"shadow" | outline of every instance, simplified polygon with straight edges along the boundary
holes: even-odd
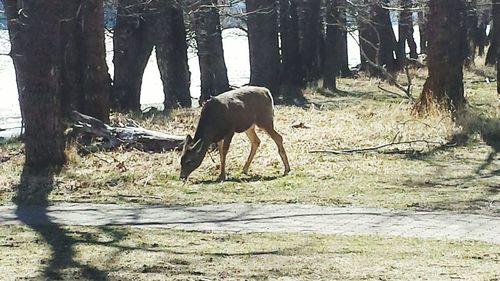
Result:
[[[223,182],[244,183],[258,182],[265,181],[271,181],[282,177],[284,176],[268,176],[252,175],[254,176],[244,177],[230,177],[226,178]],[[214,184],[221,183],[221,181],[217,179],[214,179],[210,180],[203,180],[191,182],[194,184]]]
[[[94,267],[82,264],[74,260],[75,253],[74,248],[77,241],[68,234],[66,230],[52,220],[48,215],[48,209],[49,203],[48,196],[53,189],[54,181],[54,175],[60,170],[51,168],[40,171],[36,171],[25,166],[22,173],[20,182],[17,188],[17,192],[12,201],[17,205],[16,214],[17,218],[23,223],[39,234],[48,245],[51,251],[51,255],[43,272],[44,277],[50,280],[68,280],[63,271],[71,271],[70,279],[74,279],[80,276],[92,280],[107,280],[107,274]],[[35,214],[30,211],[34,205],[42,209]]]

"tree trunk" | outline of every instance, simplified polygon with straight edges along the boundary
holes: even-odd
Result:
[[[228,90],[229,86],[226,64],[225,64],[220,21],[216,0],[203,0],[199,1],[195,0],[194,4],[191,6],[193,23],[196,38],[197,48],[197,52],[199,60],[201,81],[201,93],[199,103],[201,105],[211,97],[219,94]]]
[[[105,49],[103,0],[91,0],[87,1],[77,0],[68,0],[63,3],[64,16],[66,20],[61,21],[62,39],[64,47],[62,50],[63,54],[62,79],[62,93],[64,93],[62,103],[66,118],[72,110],[79,110],[87,114],[107,121],[109,117],[109,99],[111,88],[111,81],[109,75],[105,57],[106,53]]]
[[[280,60],[278,40],[277,12],[274,0],[246,0],[246,7],[248,15],[248,21],[247,19],[250,60],[250,84],[253,85],[267,87],[276,98],[279,93],[280,77]]]
[[[115,110],[124,111],[140,111],[140,97],[143,75],[154,45],[156,48],[157,62],[163,84],[164,98],[164,108],[187,107],[191,106],[191,99],[189,90],[190,82],[190,74],[187,59],[187,52],[186,33],[182,9],[173,1],[154,0],[150,1],[140,0],[119,0],[118,7],[117,21],[114,34],[114,58],[115,72],[113,92],[113,102]]]
[[[299,27],[299,49],[302,66],[306,81],[310,82],[320,78],[321,69],[320,54],[321,22],[320,12],[321,0],[298,0],[297,11]]]
[[[467,33],[467,54],[465,62],[465,66],[470,67],[474,65],[477,38],[478,30],[478,22],[479,20],[477,12],[477,4],[476,0],[467,0],[466,3],[466,15],[465,22]]]
[[[431,0],[429,4],[430,8],[429,23],[429,41],[428,59],[429,75],[425,83],[417,108],[421,112],[425,112],[433,105],[456,112],[464,108],[465,102],[463,82],[463,66],[467,51],[466,33],[465,19],[466,13],[464,0]]]
[[[414,31],[413,24],[413,14],[410,9],[412,6],[412,0],[402,0],[401,4],[402,8],[400,12],[399,19],[399,31],[398,51],[402,56],[403,60],[406,60],[406,44],[408,44],[410,51],[410,58],[417,59],[418,57],[416,44],[413,35]],[[402,63],[406,65],[406,62]]]
[[[110,104],[111,80],[106,62],[105,34],[104,33],[104,17],[103,0],[83,0],[81,6],[81,18],[79,24],[82,34],[81,49],[82,47],[81,60],[82,64],[81,67],[83,100],[81,110],[86,114],[107,122],[109,118]]]
[[[401,55],[397,49],[395,36],[390,19],[389,11],[382,5],[386,2],[381,2],[377,0],[367,0],[370,4],[368,13],[362,13],[360,21],[360,36],[361,44],[362,60],[369,60],[378,65],[384,67],[390,72],[397,70],[397,62],[401,60]],[[364,61],[364,69],[367,69],[371,76],[381,76],[380,70],[372,67]]]
[[[156,48],[157,60],[163,85],[165,98],[164,101],[164,108],[169,109],[181,107],[191,107],[192,102],[190,92],[190,73],[188,64],[186,31],[182,8],[175,4],[162,3],[167,11],[164,15],[155,15],[162,17],[152,32],[158,37]]]
[[[280,19],[281,59],[281,95],[286,99],[292,99],[302,95],[301,89],[306,86],[301,66],[301,61],[299,49],[299,44],[298,21],[296,0],[280,0]]]
[[[425,54],[427,53],[428,43],[427,20],[428,8],[426,3],[422,3],[420,9],[421,9],[418,13],[418,20],[420,39],[420,52],[421,54]]]
[[[483,57],[485,52],[485,48],[488,43],[487,34],[487,29],[489,21],[489,17],[487,13],[482,11],[482,15],[481,15],[477,33],[477,39],[478,55],[482,57],[482,55]]]
[[[485,61],[485,65],[496,65],[496,60],[497,42],[497,38],[496,38],[493,36],[492,35],[490,46],[488,49],[488,50]],[[492,27],[491,31],[489,32],[492,34],[496,33],[496,27]]]
[[[340,41],[338,45],[339,51],[339,61],[340,73],[342,77],[351,77],[352,73],[349,67],[348,43],[347,37],[348,37],[347,31],[347,27],[346,4],[347,6],[346,0],[337,0],[339,12],[338,17],[338,21],[341,25],[341,34]]]
[[[500,42],[500,27],[499,29],[500,23],[500,0],[492,0],[493,8],[492,14],[493,16],[493,22],[492,37],[493,37],[492,41],[499,42]],[[497,77],[497,93],[500,99],[500,49],[495,46],[495,50]]]
[[[141,0],[118,0],[117,19],[113,37],[114,47],[114,55],[113,59],[114,67],[114,81],[112,95],[112,104],[114,109],[118,111],[140,111],[140,97],[142,82],[144,71],[153,48],[153,39],[149,33],[147,24],[148,12],[145,6],[140,4]]]
[[[325,47],[324,81],[323,87],[324,89],[333,91],[337,90],[336,81],[336,77],[338,76],[340,69],[340,59],[342,55],[342,39],[344,27],[341,17],[342,12],[340,6],[340,0],[328,0],[326,3],[326,24]]]
[[[41,1],[35,0],[25,0],[21,2],[13,1],[3,1],[7,15],[12,48],[11,55],[15,66],[21,111],[26,125],[25,138],[25,149],[26,165],[34,168],[41,169],[51,166],[58,166],[64,164],[66,160],[64,151],[65,147],[63,117],[61,105],[61,88],[62,50],[61,25],[63,17],[63,8],[62,1],[52,0]]]

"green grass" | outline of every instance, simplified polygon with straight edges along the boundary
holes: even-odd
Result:
[[[284,202],[398,208],[440,209],[492,213],[498,213],[500,209],[500,164],[497,157],[490,165],[483,167],[492,149],[484,143],[477,132],[465,145],[450,148],[438,149],[439,145],[423,143],[390,147],[380,152],[339,155],[324,153],[310,153],[311,150],[358,148],[374,146],[395,141],[421,140],[444,143],[453,135],[462,131],[463,127],[454,123],[448,114],[436,113],[422,117],[412,114],[412,104],[406,100],[393,97],[377,88],[380,81],[362,77],[358,79],[340,79],[339,84],[344,93],[326,97],[313,88],[306,90],[306,96],[313,104],[307,108],[280,106],[276,108],[276,129],[283,134],[292,170],[290,175],[282,177],[283,168],[273,141],[261,132],[257,132],[263,141],[250,168],[250,176],[242,175],[241,170],[250,148],[244,134],[237,135],[230,148],[227,164],[228,180],[222,184],[214,182],[218,174],[218,152],[208,155],[201,167],[193,173],[188,183],[184,185],[178,178],[180,152],[169,152],[154,154],[137,151],[122,151],[99,153],[83,157],[77,156],[74,145],[68,148],[69,162],[50,185],[41,186],[50,190],[50,201],[99,202],[118,203],[129,202],[194,205],[210,203],[251,202]],[[467,72],[465,86],[470,105],[469,124],[479,119],[497,120],[500,116],[495,83],[471,83],[482,78]],[[142,126],[178,135],[193,134],[200,109],[191,109],[144,117],[133,116]],[[22,169],[23,156],[17,153],[22,147],[19,143],[0,144],[0,155],[14,155],[0,166],[0,203],[8,203],[16,194]],[[416,78],[414,92],[419,94],[423,80]],[[415,70],[412,75],[425,77],[425,71]],[[297,123],[304,123],[306,128],[293,128]],[[113,116],[116,123],[127,116]],[[40,184],[34,180],[32,189],[38,189]]]
[[[440,241],[404,238],[384,238],[373,236],[343,236],[308,234],[262,233],[243,234],[237,233],[213,233],[177,231],[173,230],[90,227],[38,228],[39,232],[20,226],[0,226],[0,249],[3,254],[0,260],[0,276],[16,279],[37,279],[44,275],[65,280],[84,279],[96,280],[106,277],[110,280],[326,280],[496,280],[500,277],[500,252],[497,245],[475,242]],[[60,236],[53,235],[48,244],[40,233],[60,233]],[[53,248],[66,250],[52,254]]]

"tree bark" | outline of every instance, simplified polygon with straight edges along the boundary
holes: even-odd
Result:
[[[189,88],[190,86],[190,75],[187,52],[188,48],[186,38],[186,30],[182,8],[176,3],[172,4],[166,4],[166,17],[158,20],[161,24],[157,25],[153,32],[158,36],[156,48],[157,59],[164,90],[164,108],[169,109],[181,107],[191,107],[192,102]]]
[[[218,9],[216,8],[217,0],[196,0],[191,7],[192,13],[192,21],[194,28],[197,47],[197,52],[199,60],[201,81],[201,92],[199,102],[200,106],[211,97],[229,90],[229,85],[223,47],[220,21]]]
[[[301,88],[305,87],[305,81],[301,66],[301,61],[299,49],[299,41],[297,7],[297,0],[280,0],[280,16],[279,20],[280,24],[281,58],[281,95],[286,99],[292,99],[299,96],[302,96]]]
[[[391,24],[389,12],[383,5],[386,2],[375,0],[367,0],[369,7],[368,13],[362,13],[360,20],[360,36],[361,44],[362,60],[369,60],[380,66],[385,67],[390,72],[398,70],[397,64],[401,59],[402,54],[399,54],[396,44],[395,34]],[[363,69],[367,69],[371,76],[382,76],[379,69],[371,67],[369,63],[363,62],[362,61]]]
[[[104,120],[108,120],[110,107],[109,102],[111,87],[111,80],[108,73],[108,68],[106,62],[106,58],[104,30],[104,13],[102,0],[90,0],[86,1],[78,0],[68,0],[63,2],[63,9],[65,20],[61,21],[62,39],[64,47],[62,50],[64,61],[62,68],[62,92],[65,93],[63,97],[63,110],[67,118],[72,110],[79,110],[93,116]]]
[[[399,32],[398,30],[399,35],[398,48],[399,52],[402,56],[404,62],[406,59],[406,44],[408,44],[410,51],[410,58],[414,59],[418,59],[417,48],[413,35],[414,31],[413,24],[413,14],[410,9],[412,6],[412,0],[402,0],[401,4],[402,8],[400,12],[399,19]],[[402,63],[406,65],[406,62]]]
[[[305,78],[307,82],[311,82],[320,78],[321,71],[320,52],[320,42],[322,34],[321,31],[321,15],[320,17],[321,0],[297,0],[297,11],[299,27],[299,49],[302,67]]]
[[[38,169],[42,169],[52,166],[59,166],[65,163],[66,159],[64,151],[65,147],[63,117],[61,103],[62,98],[61,87],[62,52],[63,48],[61,34],[61,21],[63,17],[63,8],[62,1],[52,0],[41,1],[35,0],[25,0],[21,2],[15,1],[3,1],[8,20],[8,24],[12,47],[11,54],[14,63],[19,94],[20,107],[26,127],[25,136],[25,165]]]
[[[477,12],[477,4],[476,0],[467,0],[466,3],[466,13],[465,22],[467,33],[467,54],[465,62],[465,67],[470,67],[474,65],[477,39],[479,18]]]
[[[114,55],[113,59],[114,67],[114,81],[112,95],[112,105],[115,110],[120,111],[140,111],[140,97],[143,75],[146,66],[154,45],[153,39],[149,33],[147,24],[148,12],[145,6],[141,4],[141,0],[118,0],[117,13],[117,19],[113,37],[114,47]]]
[[[421,4],[420,10],[418,13],[418,20],[420,39],[420,52],[421,54],[425,54],[427,53],[428,43],[427,20],[428,9],[427,4],[423,3],[424,4]]]
[[[113,91],[113,108],[119,111],[140,111],[140,98],[143,74],[154,46],[156,47],[157,62],[163,84],[164,98],[164,108],[187,107],[191,106],[191,99],[189,90],[190,82],[190,74],[187,59],[187,52],[186,33],[182,10],[176,2],[172,1],[152,0],[119,0],[118,4],[117,21],[114,34],[114,59],[115,71]]]
[[[340,6],[340,1],[336,0],[330,0],[326,2],[326,23],[325,46],[324,82],[323,87],[324,89],[333,91],[337,90],[336,79],[340,71],[340,59],[342,55],[342,39],[344,27],[340,16],[342,12]]]
[[[463,82],[463,68],[464,62],[467,52],[466,32],[465,19],[466,13],[464,0],[431,0],[429,4],[430,8],[429,23],[429,40],[428,59],[429,75],[425,83],[417,108],[420,112],[425,112],[434,105],[453,112],[457,112],[464,108],[465,102]]]
[[[247,23],[248,29],[250,64],[250,84],[253,85],[267,87],[276,98],[279,94],[280,76],[280,58],[278,40],[277,12],[274,0],[246,0],[246,7],[248,15]]]
[[[85,0],[81,2],[81,18],[79,24],[81,29],[82,37],[81,45],[82,51],[81,67],[83,100],[81,108],[82,112],[86,114],[102,120],[106,122],[109,121],[110,104],[111,82],[106,61],[105,35],[104,32],[104,11],[103,0]]]
[[[500,42],[500,0],[492,0],[493,7],[492,14],[493,19],[492,38],[493,36],[492,41],[499,42]],[[494,51],[495,50],[497,78],[497,93],[500,99],[500,47],[499,49],[495,43]]]

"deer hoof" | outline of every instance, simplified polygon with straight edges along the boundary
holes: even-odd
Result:
[[[220,174],[218,178],[217,179],[218,182],[223,182],[227,179],[226,178],[225,172],[224,174]]]
[[[290,169],[286,170],[285,170],[283,175],[285,176],[289,174],[290,174]]]

